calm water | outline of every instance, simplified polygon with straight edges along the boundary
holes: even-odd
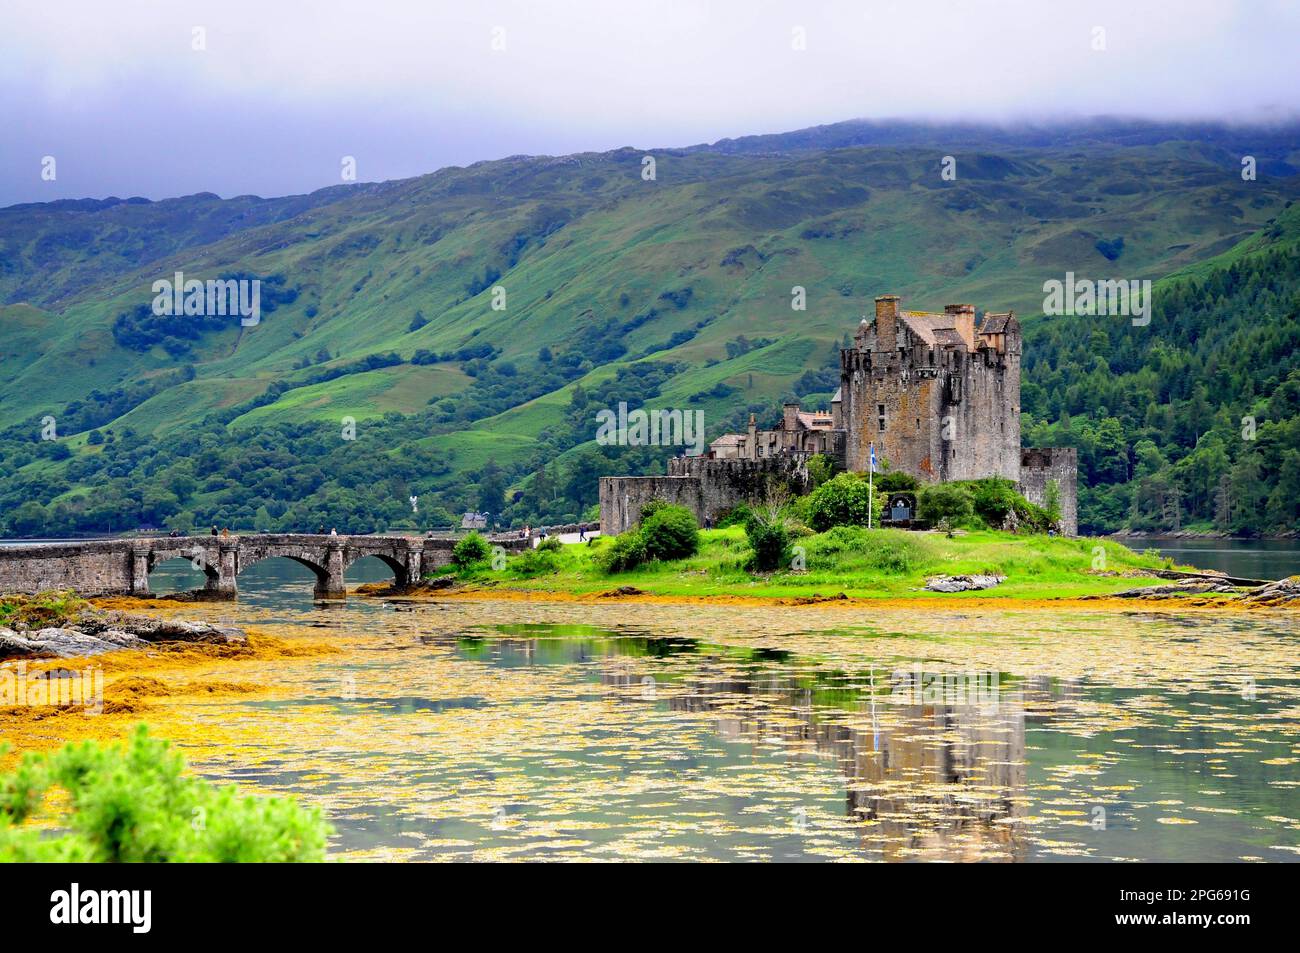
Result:
[[[1273,580],[1300,573],[1300,540],[1261,540],[1197,539],[1153,537],[1129,542],[1130,547],[1139,550],[1155,548],[1178,563],[1190,565],[1203,569],[1215,570],[1246,578]]]
[[[328,640],[339,654],[268,662],[226,662],[178,677],[232,679],[259,687],[246,695],[162,699],[148,719],[211,777],[320,803],[338,830],[332,851],[343,859],[1011,860],[1295,860],[1300,854],[1300,622],[1286,613],[1166,616],[1147,613],[943,612],[519,603],[408,603],[351,598],[345,606],[313,607],[307,569],[272,559],[240,575],[241,601],[200,610],[286,638]],[[348,575],[351,583],[385,577],[382,565],[366,559]]]

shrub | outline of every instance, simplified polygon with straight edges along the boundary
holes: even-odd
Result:
[[[639,520],[642,524],[652,515],[670,504],[663,500],[658,498],[654,498],[643,504],[639,512]]]
[[[511,570],[524,577],[532,577],[540,575],[555,573],[559,567],[559,562],[557,551],[561,546],[549,547],[542,545],[534,549],[527,550],[510,562],[509,566]]]
[[[807,469],[813,490],[832,479],[834,471],[834,461],[832,457],[822,454],[814,454],[807,460]]]
[[[488,559],[491,553],[491,549],[486,539],[477,532],[472,532],[457,543],[453,549],[451,559],[452,564],[460,569],[467,569],[484,562]]]
[[[975,513],[992,528],[1000,528],[1009,512],[1015,511],[1018,494],[1014,490],[1010,481],[993,478],[972,482],[972,502]]]
[[[545,552],[558,552],[563,549],[563,545],[557,536],[549,536],[540,541],[536,548],[536,551]]]
[[[646,543],[641,533],[636,530],[630,530],[614,538],[611,545],[601,550],[595,558],[601,569],[608,574],[631,570],[645,562],[647,558]]]
[[[699,527],[694,515],[684,507],[664,503],[642,521],[640,532],[644,542],[646,557],[653,560],[672,560],[684,558],[695,554],[699,547]]]
[[[772,572],[790,563],[790,536],[784,521],[779,518],[770,520],[755,513],[746,524],[745,529],[748,540],[753,552],[751,559],[751,566],[754,570],[762,572]]]
[[[203,779],[183,776],[184,760],[141,724],[124,750],[120,744],[104,748],[90,741],[51,753],[29,753],[15,772],[0,776],[0,862],[66,861],[87,862],[317,862],[324,860],[326,840],[331,830],[316,808],[302,808],[293,799],[242,797],[234,786],[218,788]],[[67,795],[54,803],[68,812],[58,820],[55,833],[23,824],[43,806],[46,794],[55,787]]]
[[[856,474],[843,473],[817,488],[808,498],[808,512],[809,522],[813,529],[822,532],[834,526],[857,525],[867,525],[871,490],[868,482]],[[884,494],[877,491],[874,495],[875,518],[877,522],[884,509]]]
[[[1014,483],[1003,478],[989,478],[970,482],[975,513],[992,528],[999,528],[1003,526],[1009,514],[1014,512],[1017,531],[1034,532],[1045,532],[1056,520],[1048,511],[1030,502],[1014,490]]]
[[[840,526],[807,541],[809,568],[824,570],[844,570],[858,567],[893,575],[905,574],[918,569],[932,561],[931,556],[914,535],[902,530],[881,530],[869,532],[860,527]]]
[[[901,491],[917,491],[920,486],[920,481],[910,474],[903,471],[890,471],[883,473],[878,473],[875,477],[875,488],[889,493]]]
[[[1061,517],[1061,493],[1059,480],[1049,480],[1046,485],[1043,508],[1052,524],[1059,524]]]
[[[918,500],[918,517],[934,526],[946,519],[953,525],[960,525],[971,520],[974,513],[972,497],[969,489],[962,485],[949,483],[926,487],[920,492]]]
[[[718,529],[734,526],[746,526],[753,514],[751,508],[746,504],[742,502],[733,507],[720,516],[715,525]]]

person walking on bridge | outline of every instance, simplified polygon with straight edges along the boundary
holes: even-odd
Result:
[[[218,536],[218,530],[214,523],[211,528],[211,536]]]

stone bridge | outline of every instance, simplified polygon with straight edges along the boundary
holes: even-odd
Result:
[[[236,578],[243,570],[267,558],[284,557],[308,567],[315,575],[314,596],[323,600],[345,597],[344,572],[356,561],[369,555],[378,558],[393,571],[396,585],[403,588],[419,580],[424,573],[449,563],[457,539],[413,536],[335,536],[292,534],[167,537],[8,546],[0,546],[0,593],[33,593],[49,590],[72,590],[82,595],[145,594],[149,593],[149,573],[162,561],[183,557],[207,575],[204,591],[211,599],[234,599],[237,593]],[[532,543],[515,537],[489,538],[489,542],[515,554]]]

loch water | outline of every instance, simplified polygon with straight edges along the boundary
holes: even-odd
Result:
[[[458,600],[413,602],[352,596],[343,604],[312,605],[310,572],[285,560],[268,560],[241,574],[239,602],[204,606],[205,614],[289,639],[329,642],[336,654],[260,662],[219,663],[187,677],[235,679],[259,687],[248,693],[160,700],[147,719],[207,776],[320,804],[336,829],[331,852],[342,859],[531,859],[876,861],[955,860],[1293,861],[1300,857],[1300,627],[1293,613],[999,610],[778,607]],[[381,564],[365,559],[349,572],[349,584],[385,578]]]

